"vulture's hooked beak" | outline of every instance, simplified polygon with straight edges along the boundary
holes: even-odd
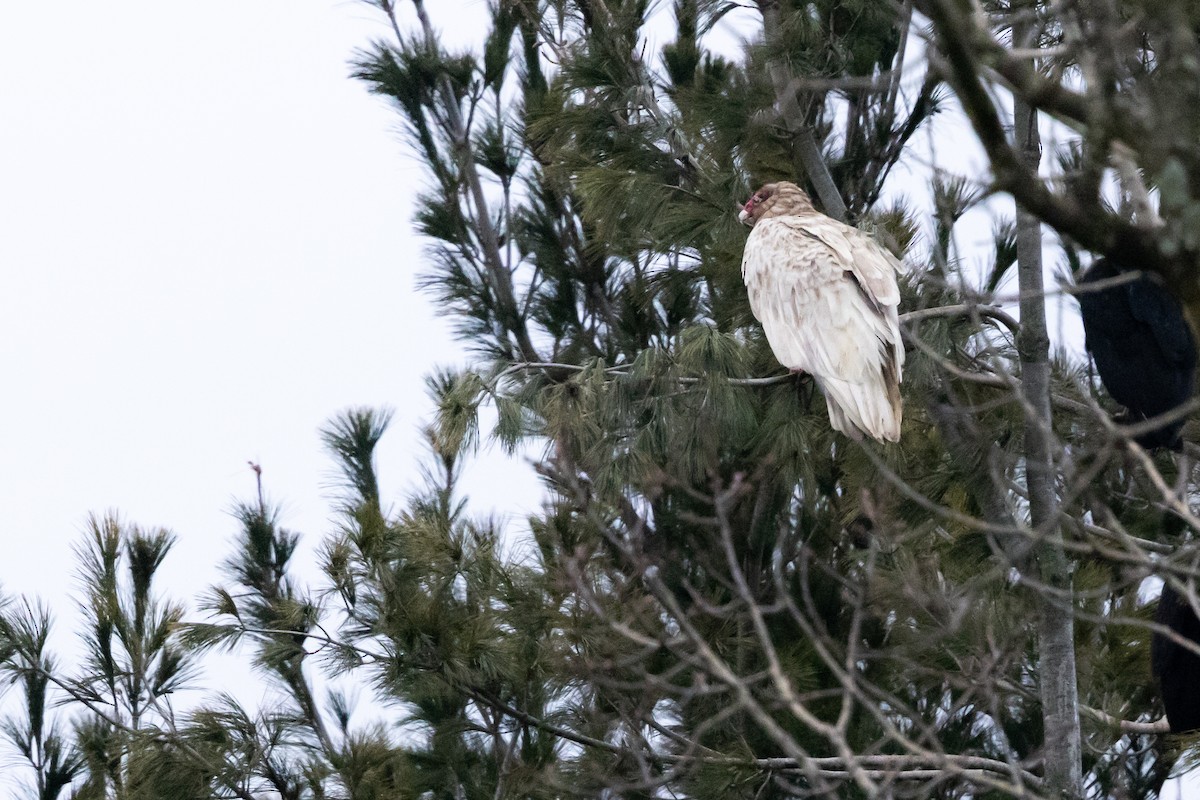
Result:
[[[739,222],[752,227],[754,223],[754,221],[751,216],[751,209],[754,202],[753,197],[741,206],[741,210],[738,215]]]

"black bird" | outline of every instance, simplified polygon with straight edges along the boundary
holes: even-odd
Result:
[[[1195,343],[1178,301],[1159,283],[1146,275],[1132,282],[1095,291],[1085,291],[1078,295],[1087,348],[1093,357],[1101,380],[1113,399],[1128,409],[1129,414],[1122,422],[1136,423],[1172,410],[1191,397],[1197,360]],[[1138,444],[1148,449],[1163,447],[1179,450],[1182,446],[1180,433],[1184,423],[1182,419],[1135,438]],[[1080,286],[1119,276],[1124,271],[1107,259],[1101,257],[1080,278]]]
[[[1200,729],[1200,655],[1157,631],[1152,634],[1151,647],[1152,670],[1158,682],[1171,733],[1180,733]],[[1200,644],[1200,621],[1187,598],[1182,596],[1168,585],[1164,583],[1154,620],[1190,642]]]

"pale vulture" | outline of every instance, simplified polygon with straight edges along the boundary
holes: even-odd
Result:
[[[904,268],[894,256],[866,234],[816,211],[808,195],[792,182],[765,184],[744,206],[738,219],[753,227],[743,252],[742,271],[753,313],[761,323],[772,350],[779,362],[793,371],[810,373],[825,395],[832,427],[856,439],[861,431],[880,441],[899,441],[902,409],[899,387],[905,355],[898,323],[899,292],[896,275]]]

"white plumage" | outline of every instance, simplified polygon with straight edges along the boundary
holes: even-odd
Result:
[[[857,439],[861,431],[882,442],[899,440],[902,409],[899,388],[905,356],[898,321],[899,291],[895,274],[904,269],[897,259],[867,235],[815,211],[807,195],[794,184],[782,182],[764,186],[747,202],[739,218],[753,227],[744,250],[742,269],[752,311],[760,321],[776,359],[791,370],[810,373],[824,392],[832,427]]]

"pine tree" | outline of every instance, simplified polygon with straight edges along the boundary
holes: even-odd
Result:
[[[292,572],[298,541],[259,492],[235,511],[241,531],[221,584],[205,597],[206,621],[187,623],[150,589],[171,537],[98,521],[80,556],[88,595],[88,664],[67,679],[45,648],[48,615],[17,603],[4,610],[0,643],[27,707],[2,728],[29,766],[38,797],[57,797],[71,783],[80,797],[484,798],[657,797],[1154,797],[1188,739],[1167,738],[1149,669],[1145,578],[1158,574],[1186,593],[1192,578],[1190,464],[1130,447],[1109,400],[1084,367],[1046,349],[1039,219],[1058,230],[1064,286],[1094,250],[1159,272],[1190,308],[1194,301],[1191,178],[1197,140],[1167,86],[1189,93],[1200,20],[1186,3],[1162,2],[1162,19],[1134,0],[1081,2],[1079,11],[1035,4],[758,0],[754,11],[720,0],[501,0],[490,4],[488,37],[469,52],[446,53],[421,0],[411,30],[390,0],[375,1],[395,34],[358,55],[353,73],[400,111],[411,150],[429,169],[415,224],[430,246],[422,279],[474,355],[473,368],[428,379],[439,412],[427,430],[427,485],[398,510],[387,509],[372,455],[390,421],[385,412],[354,408],[333,418],[321,434],[343,477],[338,527],[320,548],[326,585],[306,588]],[[776,178],[800,182],[829,213],[872,231],[910,263],[901,309],[907,341],[902,442],[886,446],[834,434],[813,381],[779,367],[749,309],[738,266],[746,234],[734,214],[754,186]],[[533,456],[547,493],[543,510],[509,530],[467,514],[459,470],[482,440]],[[207,647],[249,654],[280,700],[255,711],[219,695],[176,717],[164,698]],[[947,88],[957,97],[992,164],[992,176],[956,175],[940,161]],[[714,51],[714,31],[739,16],[763,27],[744,52]],[[1033,121],[1042,116],[1074,125],[1078,135],[1044,161]],[[47,711],[50,692],[82,709],[70,742]],[[338,678],[370,686],[372,715],[360,718]],[[1104,205],[1112,162],[1122,197],[1117,209]],[[1011,107],[987,93],[994,78],[1013,92]],[[993,227],[993,243],[976,245],[979,218]],[[1150,135],[1147,114],[1179,123]],[[1062,78],[1078,68],[1089,80],[1082,90]],[[1157,211],[1139,167],[1160,191]]]
[[[1153,726],[1114,728],[1111,720],[1155,714],[1144,658],[1137,587],[1152,565],[1142,541],[1125,569],[1106,550],[1128,524],[1162,529],[1154,465],[1113,457],[1117,436],[1090,404],[1091,390],[1077,368],[1057,361],[1041,385],[1054,411],[1032,418],[1020,399],[1019,323],[987,302],[1015,257],[1021,228],[999,221],[994,259],[983,284],[950,241],[955,224],[991,187],[934,178],[935,246],[908,250],[916,266],[905,299],[910,339],[904,440],[894,450],[860,446],[830,433],[811,384],[781,374],[749,314],[737,269],[743,238],[730,213],[756,183],[783,177],[806,184],[831,213],[874,227],[902,249],[915,240],[920,189],[890,208],[876,208],[888,174],[939,104],[937,75],[904,80],[915,20],[878,4],[760,2],[765,38],[739,60],[707,50],[704,37],[732,7],[722,3],[675,2],[675,39],[655,54],[647,48],[649,3],[498,3],[481,59],[441,52],[430,21],[363,55],[357,74],[399,105],[415,147],[438,181],[438,194],[420,199],[417,225],[433,244],[426,285],[459,314],[462,336],[485,361],[445,385],[435,441],[472,443],[480,403],[495,404],[501,442],[538,441],[547,451],[539,466],[554,499],[545,517],[532,521],[542,572],[571,599],[569,619],[567,659],[582,686],[556,698],[597,741],[622,741],[622,753],[586,747],[572,769],[594,785],[649,792],[662,783],[698,796],[804,790],[962,794],[1072,791],[1070,775],[1144,795],[1161,781],[1167,761],[1133,757]],[[1039,610],[1079,620],[1070,656],[1078,656],[1085,735],[1094,753],[1043,783],[1043,715],[1037,688],[1058,668],[1028,623]],[[1058,506],[1032,528],[1027,517],[1029,442],[1044,432]],[[1045,524],[1062,531],[1076,585],[1043,584],[1034,565]]]
[[[174,692],[189,687],[195,675],[196,655],[183,647],[177,634],[184,607],[161,596],[154,580],[175,539],[164,529],[148,530],[122,522],[115,514],[89,517],[84,541],[77,547],[83,626],[79,633],[85,648],[82,663],[64,669],[49,648],[51,613],[28,599],[7,608],[0,622],[0,632],[6,647],[4,666],[11,682],[21,686],[25,713],[6,717],[2,730],[32,771],[31,796],[52,800],[70,788],[72,797],[137,799],[168,796],[182,798],[209,797],[211,767],[186,742],[167,735],[175,730]],[[72,714],[52,713],[54,706],[70,702],[75,708]]]

